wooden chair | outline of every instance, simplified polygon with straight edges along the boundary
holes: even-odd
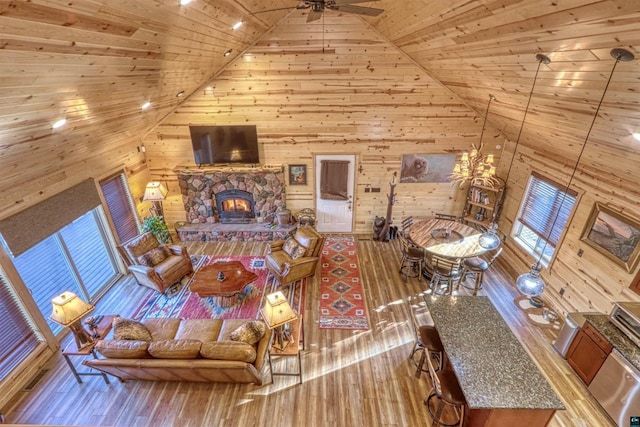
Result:
[[[402,226],[402,234],[406,237],[408,237],[408,232],[410,228],[414,223],[414,220],[412,216],[410,216],[403,219],[401,224]]]
[[[418,277],[420,281],[422,277],[422,271],[425,254],[424,249],[416,247],[417,246],[411,244],[407,237],[405,237],[404,233],[400,233],[398,236],[401,246],[402,257],[399,272],[404,276],[405,280],[408,278],[414,278]]]
[[[454,215],[448,214],[436,213],[435,215],[435,219],[439,219],[455,221],[460,221],[460,217],[458,217]]]
[[[482,289],[484,272],[485,273],[501,254],[504,248],[500,247],[488,261],[481,257],[474,257],[463,260],[461,278],[457,285],[456,289],[461,285],[469,289],[473,289],[473,296],[477,295],[478,290]],[[464,284],[465,279],[469,277],[474,277],[474,284],[473,288],[469,287]]]
[[[450,370],[436,370],[432,360],[427,357],[427,362],[431,380],[432,389],[425,402],[427,410],[433,422],[431,425],[448,427],[459,426],[463,426],[464,422],[465,408],[466,402],[455,373]],[[450,408],[455,422],[444,424],[443,419],[446,407]],[[432,400],[437,400],[438,404],[435,408],[435,413],[432,407]]]
[[[450,295],[452,293],[454,284],[460,280],[462,276],[461,260],[444,258],[436,255],[430,255],[428,258],[432,276],[430,286],[434,293]],[[440,286],[443,282],[447,284],[445,289],[439,292]]]

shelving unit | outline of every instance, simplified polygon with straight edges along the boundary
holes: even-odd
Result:
[[[488,227],[493,222],[497,222],[500,215],[503,201],[505,185],[490,187],[471,183],[467,196],[462,216],[465,223],[472,226],[479,227]]]

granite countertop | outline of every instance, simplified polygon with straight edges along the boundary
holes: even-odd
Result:
[[[584,315],[585,319],[612,344],[615,349],[636,368],[640,371],[640,347],[638,346],[632,341],[616,326],[609,320],[609,316],[605,314],[600,315]]]
[[[512,332],[507,324],[486,296],[438,296],[426,295],[425,300],[441,339],[450,362],[456,374],[470,409],[564,409],[564,406],[537,366]]]

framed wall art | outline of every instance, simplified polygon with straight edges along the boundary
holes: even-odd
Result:
[[[289,185],[307,185],[307,165],[289,165]]]
[[[585,227],[581,239],[590,246],[630,272],[634,270],[640,258],[640,220],[620,210],[599,203],[595,203]]]
[[[449,175],[452,173],[456,159],[456,154],[406,154],[402,156],[402,163],[400,175],[400,183],[442,183],[450,181]]]

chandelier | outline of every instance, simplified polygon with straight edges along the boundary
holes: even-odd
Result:
[[[471,152],[463,152],[459,161],[457,161],[452,172],[449,177],[456,184],[461,186],[468,182],[474,185],[480,185],[492,188],[500,182],[496,175],[496,168],[494,165],[494,158],[493,154],[484,155],[482,151],[484,147],[482,140],[491,103],[495,99],[495,95],[489,95],[489,100],[480,138],[479,146],[472,144],[472,148]]]

